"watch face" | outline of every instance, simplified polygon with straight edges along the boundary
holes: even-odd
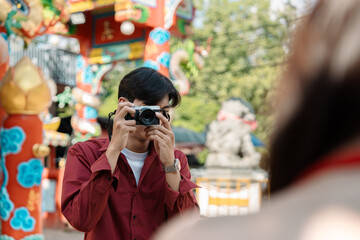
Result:
[[[179,159],[176,158],[175,160],[175,164],[177,171],[180,171],[181,169],[181,165]]]
[[[168,166],[167,167],[163,166],[165,172],[176,172],[180,171],[180,167],[181,168],[179,159],[176,158],[174,161],[174,165]]]

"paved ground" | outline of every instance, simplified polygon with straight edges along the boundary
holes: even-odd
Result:
[[[45,238],[45,240],[83,240],[84,233],[78,232],[75,230],[70,231],[66,231],[58,229],[43,229],[43,233]]]

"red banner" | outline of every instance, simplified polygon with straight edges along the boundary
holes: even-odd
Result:
[[[94,20],[95,22],[95,30],[92,37],[93,39],[93,47],[100,47],[106,45],[113,44],[121,42],[130,42],[139,40],[144,39],[144,30],[135,26],[134,32],[130,35],[125,35],[121,33],[120,29],[121,23],[114,20],[114,15],[113,14],[106,16],[95,16]]]

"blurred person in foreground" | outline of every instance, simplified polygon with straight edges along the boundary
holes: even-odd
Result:
[[[311,14],[307,16],[295,35],[293,46],[287,69],[281,82],[277,102],[277,123],[272,140],[270,166],[271,189],[274,194],[270,202],[266,203],[258,214],[246,216],[214,218],[199,221],[188,219],[180,219],[171,223],[156,235],[156,240],[199,239],[261,239],[284,240],[297,239],[301,240],[324,239],[360,239],[360,26],[360,0],[320,0]]]
[[[169,79],[152,69],[143,67],[135,70],[126,75],[119,84],[118,97],[118,105],[114,117],[111,138],[100,138],[78,143],[72,146],[68,152],[63,184],[62,201],[62,212],[71,225],[77,230],[85,232],[85,239],[102,240],[142,240],[149,239],[152,233],[164,222],[171,217],[188,209],[194,209],[195,215],[198,215],[198,206],[192,190],[196,185],[190,181],[190,175],[189,168],[185,154],[174,150],[174,135],[171,129],[169,111],[180,103],[180,95]],[[143,116],[136,108],[144,109]],[[141,115],[144,118],[139,121]]]

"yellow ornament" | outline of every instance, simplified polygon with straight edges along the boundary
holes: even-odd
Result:
[[[145,46],[146,45],[142,42],[136,42],[134,43],[130,43],[129,45],[131,50],[129,55],[128,58],[132,60],[133,59],[138,59],[144,56]]]
[[[33,145],[32,149],[33,153],[36,158],[42,158],[48,156],[50,153],[50,148],[48,146],[41,144],[36,144],[34,145]]]
[[[0,84],[0,103],[4,110],[9,114],[40,114],[47,106],[51,98],[50,90],[44,78],[40,69],[33,64],[29,58],[25,57],[18,62],[15,66],[9,69]]]

